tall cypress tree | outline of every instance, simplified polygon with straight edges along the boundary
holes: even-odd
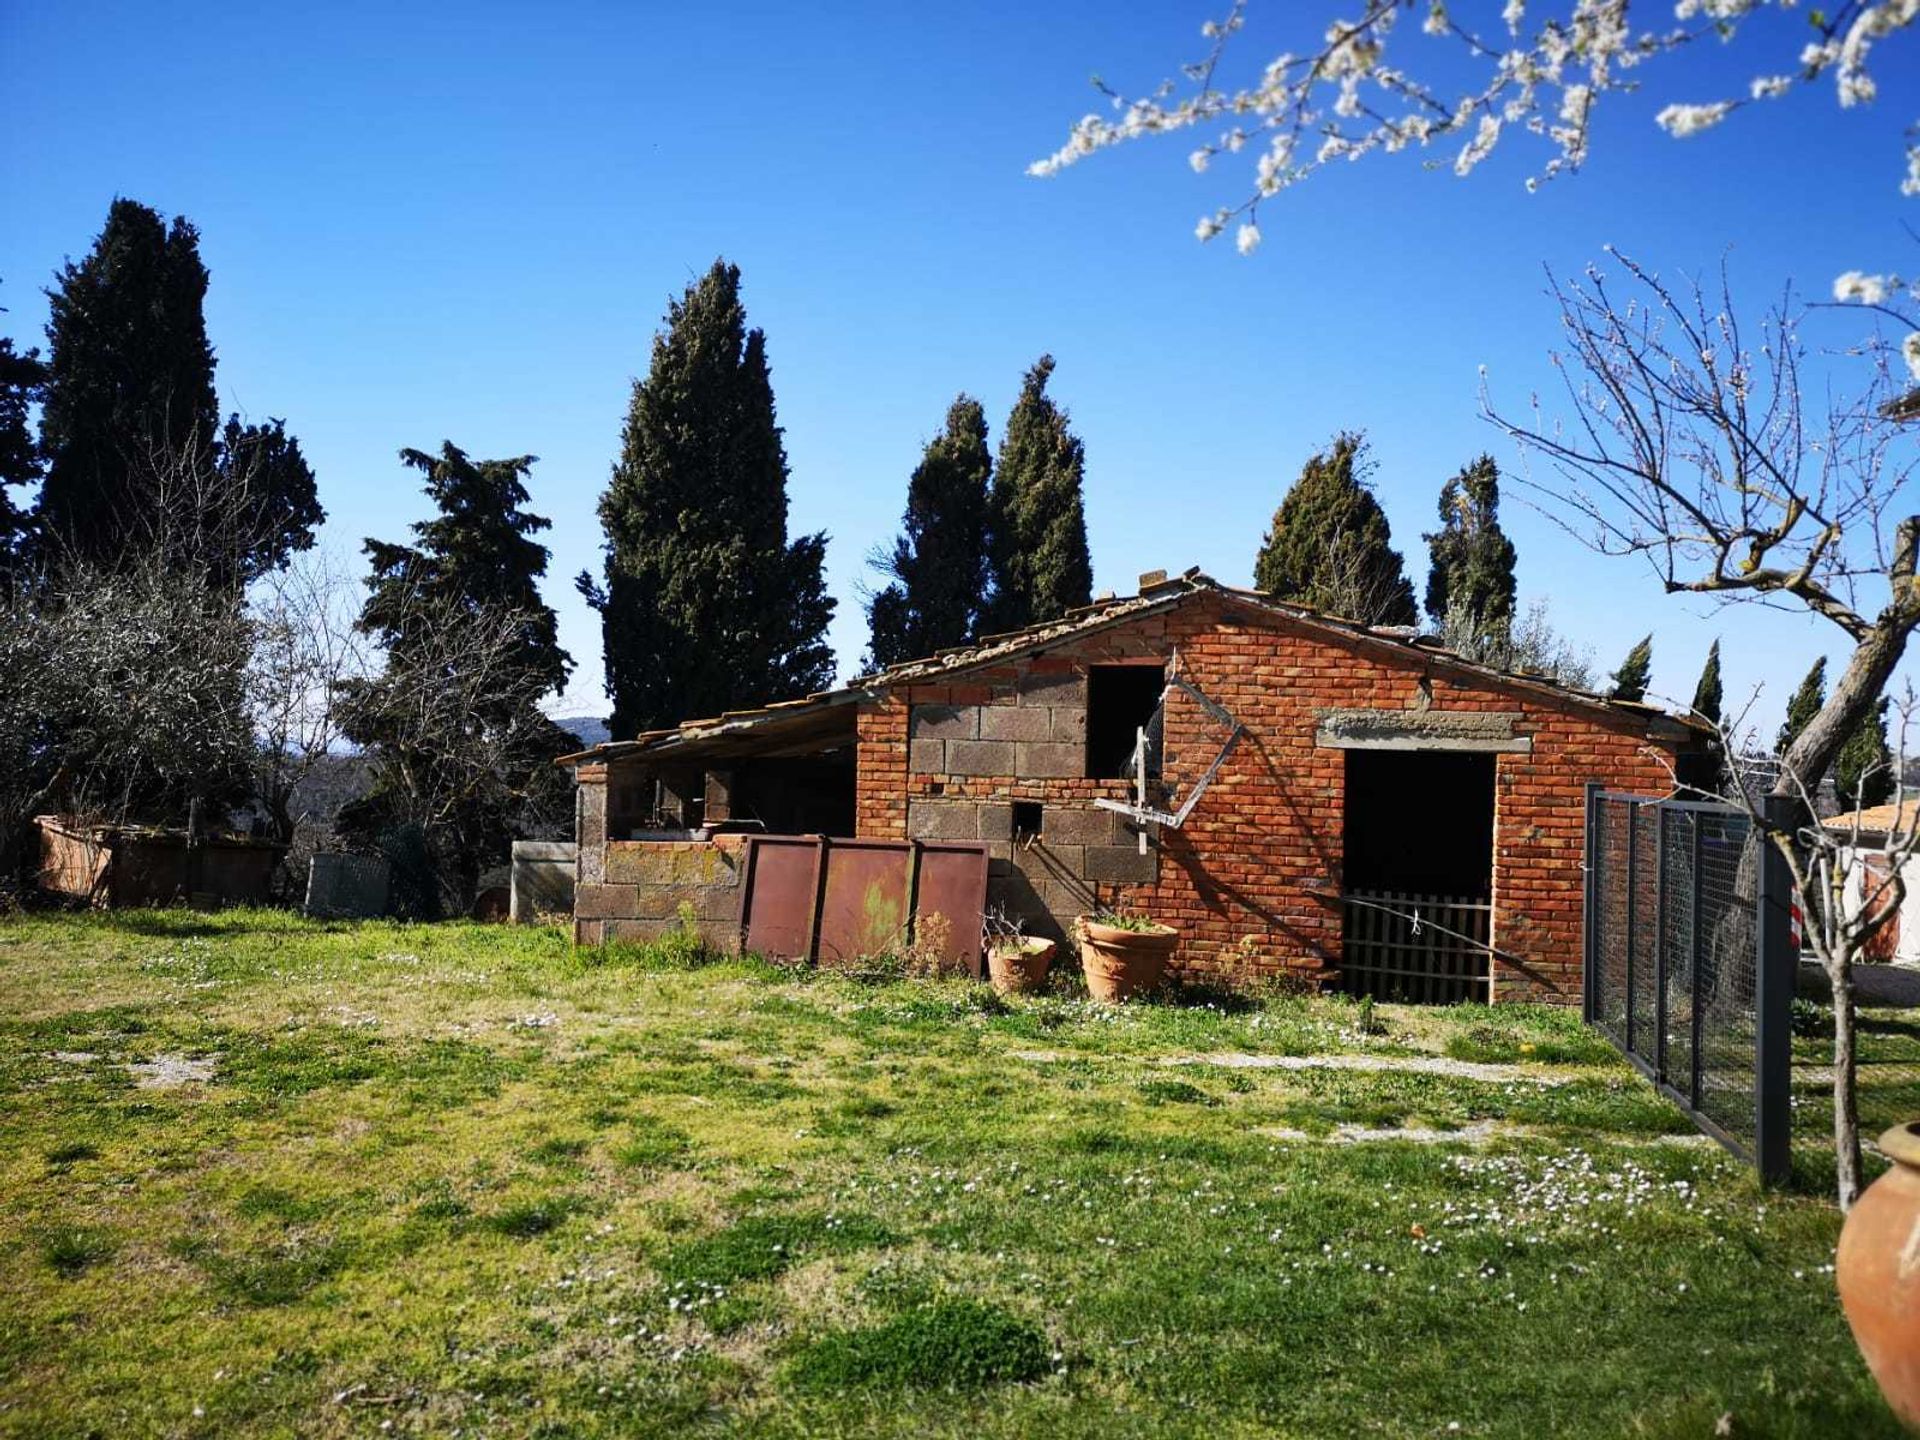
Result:
[[[1070,431],[1068,417],[1045,392],[1056,362],[1045,354],[1028,371],[1003,435],[990,496],[989,547],[992,592],[984,627],[998,633],[1049,621],[1091,601],[1092,573],[1084,513],[1084,452],[1082,442]]]
[[[1644,701],[1651,674],[1652,650],[1652,637],[1650,633],[1632,646],[1620,666],[1613,674],[1609,698],[1632,702]]]
[[[27,420],[30,407],[38,399],[45,373],[37,351],[17,352],[10,337],[0,337],[0,593],[4,593],[22,557],[29,530],[29,515],[24,505],[17,503],[9,492],[31,486],[41,475],[40,457]]]
[[[1338,435],[1330,449],[1311,457],[1277,509],[1255,561],[1255,587],[1279,598],[1369,624],[1413,625],[1417,618],[1413,588],[1405,575],[1402,556],[1392,548],[1389,522],[1366,481],[1365,440],[1358,432]]]
[[[1466,617],[1478,637],[1504,642],[1511,632],[1516,600],[1515,548],[1498,523],[1499,477],[1495,460],[1484,454],[1443,485],[1438,502],[1441,530],[1426,536],[1431,562],[1425,600],[1427,612],[1434,621],[1444,621],[1455,607]]]
[[[1788,700],[1784,722],[1776,738],[1775,754],[1784,756],[1799,735],[1826,704],[1826,656],[1820,656]],[[1809,787],[1818,783],[1819,777],[1808,777]]]
[[[1711,643],[1690,708],[1695,716],[1716,725],[1722,720],[1723,690],[1719,639]]]
[[[220,424],[214,385],[215,360],[202,313],[209,279],[193,224],[178,216],[169,225],[152,208],[119,198],[87,258],[64,268],[51,292],[40,443],[47,473],[35,520],[42,548],[108,567],[166,544],[182,562],[203,563],[216,583],[229,588],[283,562],[291,551],[312,546],[314,528],[324,519],[311,471],[278,419],[264,425]]]
[[[976,633],[987,581],[986,543],[991,457],[987,447],[987,425],[980,402],[962,393],[949,407],[943,432],[928,443],[909,483],[903,530],[882,565],[892,582],[873,596],[869,605],[871,665],[880,668],[968,642]]]
[[[84,261],[67,264],[50,293],[49,356],[40,438],[47,466],[38,519],[47,541],[90,561],[111,564],[150,534],[158,466],[179,455],[210,476],[218,427],[213,355],[202,313],[209,275],[199,256],[197,230],[182,217],[168,225],[154,210],[124,197],[113,201],[105,226]]]
[[[1897,783],[1887,728],[1888,698],[1883,695],[1843,744],[1836,758],[1833,774],[1838,794],[1843,806],[1867,808],[1883,804],[1892,798]]]
[[[830,683],[834,664],[825,635],[834,607],[824,582],[825,533],[788,539],[787,463],[774,406],[763,331],[747,328],[738,267],[719,260],[669,308],[665,329],[655,336],[648,376],[634,386],[619,459],[599,508],[606,539],[604,584],[582,574],[579,589],[602,615],[611,730],[618,736],[821,688]]]

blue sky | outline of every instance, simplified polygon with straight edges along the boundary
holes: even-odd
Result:
[[[571,575],[599,560],[595,504],[615,455],[627,397],[668,299],[721,253],[742,266],[750,318],[766,330],[790,462],[793,525],[827,530],[842,671],[856,663],[866,634],[857,595],[868,552],[895,532],[907,475],[956,390],[979,394],[997,433],[1024,367],[1045,350],[1059,359],[1053,387],[1087,445],[1087,507],[1098,589],[1130,590],[1140,570],[1192,566],[1245,583],[1262,529],[1303,459],[1339,428],[1363,427],[1374,442],[1377,488],[1419,587],[1437,486],[1482,448],[1516,461],[1476,412],[1480,365],[1500,401],[1518,404],[1553,378],[1544,358],[1557,330],[1541,267],[1575,270],[1611,243],[1670,274],[1729,262],[1738,287],[1757,302],[1792,277],[1821,294],[1840,270],[1910,268],[1919,203],[1898,197],[1901,127],[1920,111],[1911,40],[1888,47],[1877,106],[1841,113],[1824,88],[1678,143],[1650,120],[1666,101],[1712,99],[1721,85],[1649,74],[1649,93],[1609,106],[1586,169],[1529,197],[1520,183],[1543,156],[1517,143],[1465,180],[1395,157],[1326,172],[1267,208],[1257,258],[1193,241],[1193,222],[1245,179],[1233,166],[1193,176],[1180,140],[1122,150],[1044,182],[1023,174],[1092,103],[1088,75],[1142,89],[1194,54],[1207,6],[1187,3],[945,6],[162,6],[0,3],[0,77],[12,119],[0,166],[0,324],[37,343],[54,269],[86,251],[116,193],[195,220],[213,278],[207,312],[226,406],[287,419],[319,473],[329,544],[357,561],[361,536],[399,538],[427,504],[394,452],[451,439],[478,456],[536,453],[532,508],[554,520],[549,596],[580,669],[563,711],[601,710],[598,621],[573,595]],[[1689,696],[1709,639],[1723,636],[1730,696],[1766,680],[1768,725],[1813,656],[1840,638],[1793,614],[1721,610],[1665,597],[1641,568],[1586,553],[1509,493],[1523,596],[1549,596],[1556,624],[1610,669],[1640,633],[1656,632],[1655,692]],[[1705,61],[1731,87],[1798,48],[1789,33],[1775,50],[1757,36]],[[1268,58],[1256,29],[1240,64]]]

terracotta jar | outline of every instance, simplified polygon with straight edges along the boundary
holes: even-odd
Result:
[[[988,951],[989,975],[993,988],[1002,995],[1032,993],[1044,986],[1056,948],[1056,941],[1042,937],[1022,937],[1015,941],[996,944]]]
[[[1891,1128],[1878,1139],[1879,1147],[1895,1164],[1863,1193],[1849,1213],[1840,1237],[1836,1262],[1838,1290],[1857,1345],[1887,1402],[1907,1427],[1920,1431],[1920,1120]]]
[[[1084,976],[1091,998],[1104,1003],[1118,1003],[1159,988],[1178,938],[1176,930],[1160,924],[1141,931],[1108,925],[1082,915],[1076,925]]]

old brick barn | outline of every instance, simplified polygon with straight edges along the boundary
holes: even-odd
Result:
[[[1472,663],[1406,630],[1360,626],[1189,573],[1144,576],[1138,595],[1099,601],[1060,620],[885,670],[833,691],[620,740],[566,758],[578,779],[576,933],[581,943],[654,936],[690,917],[712,941],[731,947],[777,933],[753,921],[753,837],[819,835],[855,842],[870,869],[919,850],[985,859],[987,908],[1018,918],[1029,932],[1068,938],[1074,916],[1099,909],[1142,913],[1179,928],[1178,974],[1237,985],[1288,974],[1400,999],[1578,999],[1580,988],[1585,786],[1663,795],[1678,759],[1699,749],[1701,733],[1663,712]],[[832,903],[825,880],[790,901],[817,926]],[[977,962],[977,916],[962,915],[957,957]]]

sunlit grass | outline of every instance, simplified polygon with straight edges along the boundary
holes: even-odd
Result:
[[[1057,997],[1007,1001],[961,983],[867,983],[637,949],[579,953],[558,930],[313,924],[273,912],[165,913],[0,921],[0,1434],[967,1435],[1706,1435],[1729,1412],[1738,1436],[1895,1435],[1848,1340],[1828,1271],[1839,1218],[1817,1197],[1766,1195],[1563,1011],[1380,1008],[1370,1028],[1349,1002],[1284,995],[1108,1010]]]

